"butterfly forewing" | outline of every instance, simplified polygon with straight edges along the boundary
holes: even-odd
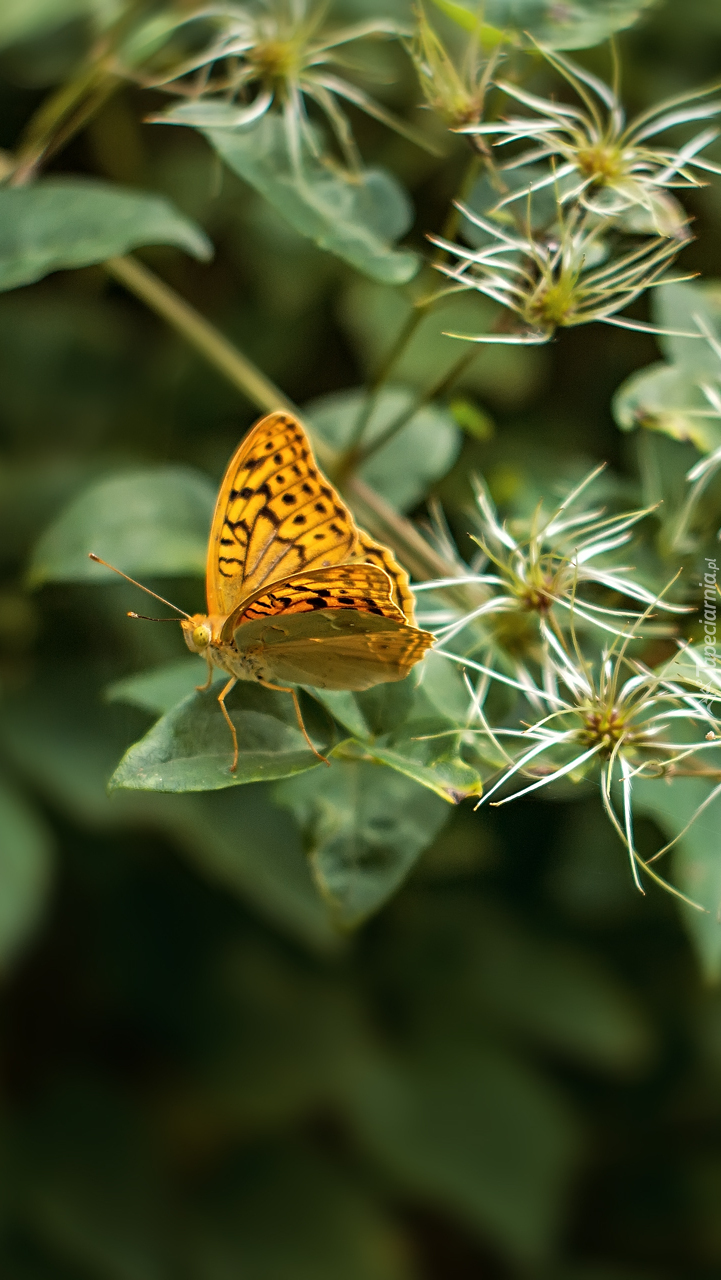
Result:
[[[227,469],[215,509],[208,554],[207,577],[208,611],[213,614],[230,614],[241,601],[254,594],[267,582],[285,579],[302,570],[333,566],[358,557],[359,533],[348,510],[315,465],[307,437],[299,422],[290,414],[274,413],[260,420],[239,447]]]

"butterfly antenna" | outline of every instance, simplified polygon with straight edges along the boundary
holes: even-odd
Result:
[[[134,579],[92,552],[88,554],[90,559],[106,567],[134,585],[173,609],[184,617],[189,618],[189,614]],[[142,615],[128,615],[140,617]]]
[[[161,618],[142,615],[134,611],[127,611],[127,616],[134,619],[147,620],[155,622],[170,621],[174,622],[178,620],[175,616]]]

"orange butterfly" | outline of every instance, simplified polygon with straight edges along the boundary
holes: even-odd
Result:
[[[292,695],[300,728],[313,752],[321,757],[305,731],[295,685],[358,691],[404,678],[432,645],[434,636],[414,626],[414,603],[407,575],[388,550],[358,529],[342,500],[317,468],[307,436],[297,418],[279,411],[260,419],[242,441],[227,468],[217,500],[209,541],[206,574],[207,612],[180,620],[187,646],[209,662],[208,689],[216,666],[231,676],[217,699],[232,734],[234,753],[231,773],[237,768],[239,741],[224,700],[238,680],[249,680]]]

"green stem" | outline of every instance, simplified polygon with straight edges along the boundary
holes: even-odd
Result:
[[[342,471],[349,472],[355,464],[360,442],[377,403],[379,394],[387,382],[392,370],[411,341],[422,320],[434,307],[440,295],[432,294],[415,303],[411,312],[369,384],[368,392],[355,423],[340,465]],[[480,156],[474,151],[466,168],[459,190],[458,199],[463,201],[471,191],[480,170],[482,161]],[[450,239],[455,236],[461,214],[456,205],[452,204],[441,231],[442,238]],[[437,247],[430,263],[426,265],[426,271],[438,265],[446,255],[446,251]]]
[[[478,354],[478,347],[473,347],[464,352],[447,373],[429,388],[387,426],[385,430],[368,443],[364,449],[356,453],[356,465],[362,463],[382,448],[403,429],[419,411],[434,400],[446,394]]]
[[[278,410],[297,411],[291,401],[248,359],[221,333],[168,285],[134,257],[113,257],[105,263],[106,270],[126,288],[164,319],[213,365],[258,408],[266,412]]]
[[[40,165],[69,141],[88,121],[122,83],[122,78],[109,70],[104,59],[87,66],[73,81],[63,86],[42,104],[30,121],[21,140],[11,181],[14,186],[24,185],[31,181]]]

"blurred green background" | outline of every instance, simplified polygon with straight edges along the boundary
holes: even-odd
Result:
[[[0,1277],[11,1280],[708,1280],[721,1275],[721,993],[702,981],[673,902],[651,887],[643,899],[633,889],[624,852],[593,798],[534,802],[474,814],[470,802],[454,810],[396,898],[356,936],[337,935],[312,884],[296,819],[259,784],[190,798],[104,791],[123,749],[151,723],[143,711],[103,700],[108,683],[184,653],[179,630],[128,621],[125,609],[144,605],[125,585],[54,585],[29,594],[24,583],[31,548],[57,512],[91,480],[148,463],[190,463],[217,479],[254,412],[233,389],[96,266],[0,295],[0,639],[2,788],[0,792]],[[154,94],[129,87],[115,94],[47,172],[93,174],[165,194],[206,229],[217,249],[209,265],[170,249],[143,250],[141,257],[243,348],[299,405],[359,383],[376,360],[399,299],[302,239],[219,163],[196,133],[141,123],[159,105]],[[461,534],[470,471],[483,471],[499,504],[602,458],[634,478],[636,438],[618,434],[609,399],[626,376],[658,357],[653,338],[592,325],[565,332],[543,352],[482,349],[461,390],[495,425],[489,440],[469,440],[437,494]],[[620,37],[626,101],[632,110],[721,75],[721,10],[717,0],[666,0]],[[82,17],[0,53],[0,146],[11,150],[26,119],[72,63],[85,37]],[[365,158],[395,170],[410,189],[417,209],[411,244],[440,228],[463,167],[463,143],[434,159],[359,114],[352,119]],[[687,268],[721,277],[721,188],[716,184],[688,199],[697,241],[683,255]],[[381,48],[396,80],[383,94],[397,110],[418,102],[418,87],[400,49]],[[199,581],[158,583],[185,608],[202,606]],[[401,379],[411,386],[428,372],[422,343],[408,355]],[[607,72],[607,49],[583,54],[587,66]]]

